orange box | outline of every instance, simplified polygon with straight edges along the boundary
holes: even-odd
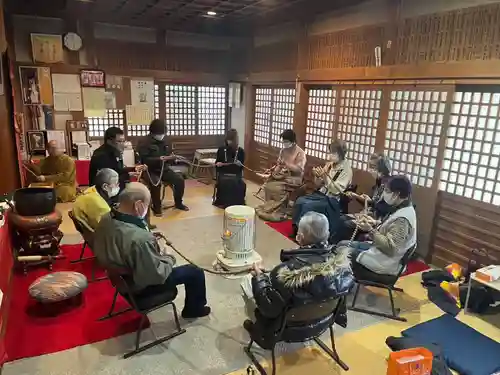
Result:
[[[432,370],[432,366],[433,354],[427,348],[413,348],[390,353],[388,363],[387,375],[430,375]]]
[[[485,282],[491,282],[500,279],[500,266],[496,265],[490,265],[477,270],[475,274],[476,278]]]

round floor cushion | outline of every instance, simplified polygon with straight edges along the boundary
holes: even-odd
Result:
[[[81,273],[65,271],[66,272],[56,272],[40,277],[31,284],[29,288],[29,293],[31,297],[40,302],[45,303],[53,303],[70,299],[77,296],[85,290],[88,285],[87,278]]]

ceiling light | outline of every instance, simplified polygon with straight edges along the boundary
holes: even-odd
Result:
[[[207,14],[209,16],[215,16],[218,14],[216,12],[212,11],[208,11]]]

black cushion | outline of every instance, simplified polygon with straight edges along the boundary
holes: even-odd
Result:
[[[170,302],[171,302],[176,298],[177,294],[177,289],[167,289],[163,288],[162,292],[154,293],[150,292],[146,290],[145,292],[140,292],[133,295],[134,300],[140,312],[146,312]],[[122,295],[130,304],[131,302],[130,296],[126,295]]]

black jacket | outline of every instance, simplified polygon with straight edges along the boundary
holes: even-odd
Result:
[[[120,190],[124,189],[126,183],[130,182],[130,177],[129,172],[131,169],[124,166],[122,154],[115,148],[105,143],[95,150],[91,158],[89,170],[89,182],[90,186],[94,186],[97,173],[102,169],[107,168],[114,170],[119,174]]]
[[[260,316],[273,326],[271,329],[279,328],[273,323],[290,307],[347,295],[354,283],[354,277],[350,268],[350,263],[347,249],[337,254],[328,253],[323,255],[317,254],[312,249],[310,255],[302,255],[293,257],[277,266],[269,273],[264,273],[252,279],[252,289],[258,311],[257,318]],[[328,322],[320,321],[304,327],[303,337],[309,336],[307,332],[310,329],[315,331],[320,324],[328,324]],[[326,245],[315,245],[314,248],[324,248]]]
[[[160,172],[162,167],[162,162],[160,159],[161,156],[168,156],[172,154],[172,148],[171,144],[166,141],[165,138],[161,141],[156,140],[151,134],[140,139],[137,146],[137,151],[140,157],[141,163],[146,164],[151,172]]]
[[[245,160],[245,154],[244,149],[240,147],[236,150],[226,145],[219,147],[216,158],[216,162],[227,163],[231,163],[237,160],[244,164]],[[217,168],[217,173],[227,174],[242,175],[243,167],[233,164],[234,165],[225,166]]]

